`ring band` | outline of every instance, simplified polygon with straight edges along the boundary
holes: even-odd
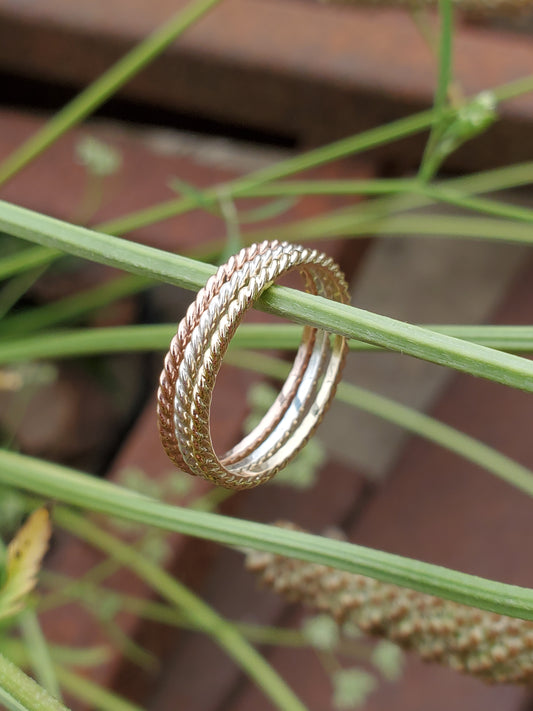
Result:
[[[333,399],[344,363],[347,347],[346,338],[307,325],[292,368],[275,402],[256,428],[219,460],[213,448],[210,432],[210,405],[216,378],[230,341],[245,313],[264,290],[280,277],[296,269],[303,275],[306,291],[344,303],[348,303],[348,290],[343,274],[335,262],[324,253],[285,242],[267,241],[243,249],[218,269],[199,292],[179,325],[166,357],[158,394],[158,418],[161,441],[168,456],[180,469],[205,478],[221,486],[237,489],[253,487],[270,479],[292,459],[312,435]]]

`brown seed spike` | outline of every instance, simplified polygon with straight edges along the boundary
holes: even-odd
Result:
[[[468,673],[491,683],[533,684],[533,622],[516,619],[479,610],[359,575],[342,574],[330,568],[279,556],[251,553],[247,558],[247,566],[266,585],[277,591],[280,579],[284,580],[283,595],[331,613],[335,618],[358,625],[363,630],[395,641],[405,648],[418,652],[422,658],[437,661],[461,672]],[[292,529],[298,529],[292,524],[277,524]]]

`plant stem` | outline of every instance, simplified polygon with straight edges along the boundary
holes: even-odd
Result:
[[[295,696],[292,691],[255,649],[248,644],[232,624],[220,616],[209,606],[166,572],[132,547],[124,543],[88,520],[65,509],[55,509],[54,517],[60,526],[105,552],[126,567],[132,570],[163,597],[173,604],[223,648],[255,682],[281,711],[305,711],[305,707]]]
[[[16,700],[15,701],[28,711],[68,711],[68,709],[58,700],[52,696],[21,670],[0,653],[0,687]]]
[[[341,401],[364,410],[456,453],[467,460],[475,463],[528,494],[533,495],[533,474],[530,470],[481,442],[422,413],[389,399],[350,384],[340,383],[336,397]],[[175,329],[175,325],[126,327],[111,329],[95,329],[69,334],[48,335],[0,345],[0,365],[4,362],[46,357],[56,357],[121,351],[166,349]],[[273,326],[248,324],[241,326],[234,338],[226,359],[227,363],[277,378],[285,379],[289,367],[286,362],[265,355],[237,350],[243,348],[296,349],[301,339],[302,331],[298,326]],[[533,350],[533,335],[531,327],[463,326],[430,326],[464,338],[476,339],[497,347],[513,347],[529,351]],[[214,494],[217,501],[225,495],[224,490],[214,490],[206,495],[210,500]],[[368,344],[354,341],[349,344],[354,351]]]
[[[47,265],[63,254],[59,251],[41,247],[30,247],[19,251],[14,254],[2,258],[0,265],[0,279],[6,279],[20,273],[42,266]]]
[[[51,658],[50,652],[39,622],[34,610],[26,609],[21,616],[21,629],[28,651],[28,656],[40,684],[54,697],[61,700],[61,694],[60,689]]]
[[[415,134],[430,127],[435,118],[433,111],[425,111],[338,141],[277,163],[230,182],[218,185],[202,191],[202,199],[208,204],[217,204],[221,193],[235,198],[245,194],[249,190],[273,180],[278,180],[313,167],[319,166],[345,156],[357,154],[383,144]],[[181,198],[173,199],[98,225],[100,231],[114,235],[126,233],[184,213],[197,207],[198,201],[192,195]]]
[[[401,195],[409,199],[393,204],[393,210],[409,210],[440,202],[451,204],[462,208],[496,216],[524,221],[533,222],[533,209],[483,198],[469,197],[469,184],[475,187],[477,175],[466,178],[457,178],[427,185],[410,179],[397,179],[368,181],[350,180],[321,180],[276,182],[247,191],[245,197],[264,197],[316,195]],[[352,208],[345,208],[325,215],[329,217],[334,215],[354,214],[360,210],[359,205]],[[529,168],[528,182],[533,179],[533,170]],[[372,208],[372,203],[362,203],[365,209]],[[497,189],[502,189],[496,180],[494,181]],[[484,178],[486,174],[479,174],[480,178]]]
[[[75,673],[62,666],[56,665],[55,670],[58,677],[63,687],[74,697],[79,699],[86,705],[93,709],[98,709],[98,711],[142,711],[142,707],[127,700],[91,681],[80,674]]]
[[[50,645],[50,653],[53,660],[56,664],[66,664],[78,667],[97,667],[109,661],[113,651],[107,646],[103,645],[89,647],[76,647],[60,645]],[[5,651],[5,655],[15,664],[20,667],[28,664],[29,660],[28,645],[18,638],[9,637],[2,640]],[[49,571],[42,570],[40,576],[41,582]],[[60,576],[68,583],[73,582],[73,579],[66,576]],[[68,594],[64,599],[68,600]]]
[[[44,151],[63,134],[90,114],[172,43],[175,39],[221,0],[195,0],[136,46],[93,83],[70,102],[39,130],[9,156],[0,166],[0,185],[4,184],[35,158]]]
[[[116,485],[62,466],[0,449],[0,482],[50,499],[128,520],[225,544],[240,549],[251,548],[321,564],[349,572],[358,573],[454,601],[514,617],[533,620],[533,590],[494,581],[354,544],[258,523],[231,518],[217,514],[196,511],[159,502]]]
[[[451,0],[439,0],[439,11],[441,24],[440,33],[438,78],[434,101],[434,109],[441,115],[447,103],[448,90],[452,75],[452,53],[453,31],[453,8]],[[433,125],[426,146],[419,170],[419,179],[423,182],[427,182],[438,167],[431,162],[432,153],[441,136],[447,123],[447,119],[443,118]]]
[[[454,238],[484,240],[518,244],[533,244],[533,235],[530,225],[513,220],[491,219],[482,217],[416,214],[412,215],[402,215],[388,214],[384,211],[377,212],[372,209],[373,203],[368,203],[361,211],[354,208],[336,211],[313,219],[308,219],[275,228],[271,227],[243,234],[243,242],[247,245],[259,241],[276,239],[290,241],[297,240],[301,243],[320,238],[336,239],[343,237],[367,237],[373,234],[390,237],[396,235],[413,237],[422,236],[438,236],[444,238]],[[456,198],[450,194],[440,193],[439,197],[458,205],[466,206],[467,198]],[[514,208],[519,211],[531,221],[528,208]],[[502,205],[500,211],[496,204],[494,215],[497,209],[501,214],[513,208]],[[400,204],[401,209],[411,209],[410,200],[408,204]],[[436,196],[439,192],[428,189],[428,194],[432,193]],[[491,205],[490,201],[483,201],[484,206]]]
[[[512,386],[533,392],[533,363],[523,358],[462,341],[389,318],[310,294],[274,285],[266,291],[256,303],[256,307],[300,323],[310,324],[347,337],[365,341]],[[200,289],[215,271],[214,267],[197,261],[69,224],[4,202],[0,202],[0,229],[19,237],[55,248],[61,248],[79,256],[110,265],[123,268],[135,273],[191,289]],[[526,225],[514,226],[528,229]]]
[[[41,359],[62,358],[127,352],[166,351],[169,343],[176,331],[176,324],[125,326],[106,328],[67,330],[14,339],[0,343],[0,365]],[[500,350],[517,353],[533,353],[533,330],[531,326],[475,326],[453,325],[423,325],[426,329]],[[235,349],[252,349],[296,350],[302,338],[302,327],[290,324],[269,325],[263,324],[244,324],[237,331],[230,345],[230,352]],[[350,351],[382,350],[375,346],[358,340],[349,340]]]
[[[153,285],[153,281],[144,277],[133,275],[125,275],[73,295],[45,305],[29,309],[0,320],[0,334],[5,337],[27,333],[34,333],[39,330],[67,321],[71,322],[90,312],[107,305],[117,300],[140,292]]]
[[[198,632],[203,632],[203,628],[188,616],[171,605],[113,591],[108,588],[103,589],[94,584],[76,580],[65,575],[45,571],[41,577],[44,583],[59,589],[40,600],[40,608],[47,610],[65,604],[75,596],[82,605],[86,594],[90,594],[92,600],[99,595],[103,601],[110,600],[122,610],[143,618],[149,620]],[[309,642],[299,630],[280,628],[231,620],[231,624],[247,639],[257,644],[267,644],[291,647],[309,647]],[[68,661],[68,651],[61,659]],[[69,593],[63,593],[63,586],[67,587]],[[87,602],[87,607],[91,609],[91,603]]]

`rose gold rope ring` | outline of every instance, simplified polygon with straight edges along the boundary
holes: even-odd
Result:
[[[160,436],[167,455],[181,469],[225,487],[238,489],[253,487],[270,479],[296,455],[316,429],[333,399],[345,359],[347,347],[346,338],[307,325],[292,368],[275,402],[256,428],[219,460],[213,448],[210,432],[210,405],[216,378],[231,339],[244,315],[261,293],[277,279],[292,270],[297,270],[303,275],[306,291],[344,303],[348,301],[347,285],[340,269],[330,257],[313,249],[278,241],[266,241],[243,249],[218,269],[199,292],[180,323],[165,360],[158,395],[158,415]]]

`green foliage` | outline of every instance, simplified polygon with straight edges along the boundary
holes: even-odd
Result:
[[[28,595],[34,589],[44,554],[47,552],[51,531],[48,509],[42,508],[34,512],[20,529],[7,547],[7,554],[5,562],[5,574],[2,587],[0,589],[0,620],[12,617],[23,609]]]

